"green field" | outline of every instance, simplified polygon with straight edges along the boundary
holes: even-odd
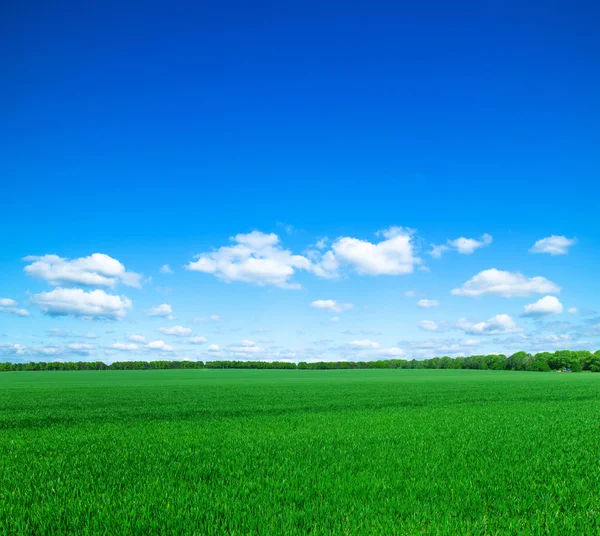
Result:
[[[167,370],[163,371],[24,372],[0,373],[0,534],[143,534],[271,534],[382,534],[516,534],[597,535],[600,531],[600,374],[574,374],[453,370],[355,370],[343,371]]]

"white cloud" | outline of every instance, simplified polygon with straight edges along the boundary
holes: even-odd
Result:
[[[564,236],[559,236],[554,235],[538,240],[529,251],[533,253],[547,253],[551,255],[563,255],[568,253],[569,248],[576,243],[576,239],[570,239]]]
[[[345,263],[349,265],[360,275],[397,275],[413,273],[415,265],[421,264],[421,259],[415,256],[415,250],[413,242],[414,230],[401,227],[392,227],[378,233],[385,239],[376,243],[349,237],[340,237],[333,243],[332,248],[335,260],[339,263]]]
[[[492,236],[486,233],[481,236],[479,240],[471,238],[460,237],[452,240],[448,240],[445,245],[437,245],[431,244],[431,248],[429,254],[435,258],[441,258],[444,252],[452,249],[457,251],[461,254],[470,255],[477,249],[490,245],[493,240]]]
[[[413,290],[408,290],[410,291],[406,291],[404,295],[407,297],[412,297],[416,296],[417,292]]]
[[[213,315],[206,317],[194,318],[193,322],[198,323],[208,323],[217,322],[221,319],[219,315]]]
[[[211,344],[208,348],[208,351],[211,352],[220,352],[221,349],[219,345],[215,344]]]
[[[379,343],[370,340],[364,339],[366,340],[356,340],[350,341],[349,345],[354,348],[359,349],[377,349],[380,347]]]
[[[188,342],[194,344],[203,344],[207,342],[207,339],[204,337],[196,336],[188,339]]]
[[[402,349],[394,347],[390,347],[392,348],[387,348],[379,350],[376,352],[378,356],[379,355],[387,357],[400,357],[404,356],[404,352]]]
[[[261,285],[273,285],[280,288],[293,289],[301,288],[299,284],[290,281],[297,270],[311,270],[312,265],[308,258],[300,255],[295,255],[281,246],[279,237],[275,233],[267,234],[257,231],[253,231],[248,234],[239,234],[230,239],[236,244],[229,246],[224,246],[211,253],[203,253],[197,256],[197,260],[186,265],[186,269],[193,271],[199,271],[212,274],[226,282],[239,281]]]
[[[518,272],[511,272],[494,269],[489,269],[481,272],[468,281],[463,284],[461,288],[451,290],[452,294],[457,295],[473,297],[487,295],[497,295],[505,297],[527,296],[536,293],[540,294],[549,293],[559,293],[561,289],[554,283],[543,277],[537,277],[529,278]]]
[[[239,345],[245,347],[251,347],[256,346],[256,343],[254,341],[245,339],[240,342]]]
[[[465,331],[465,333],[479,335],[512,333],[520,331],[522,330],[516,324],[514,320],[507,314],[499,314],[488,320],[476,323],[469,322],[467,319],[461,319],[456,323],[457,327]]]
[[[349,303],[342,304],[338,303],[334,300],[316,300],[311,303],[311,307],[321,309],[327,310],[331,312],[342,312],[351,309],[353,306],[353,304]]]
[[[337,323],[341,321],[340,317],[334,316],[335,317],[331,317],[328,321],[330,323]]]
[[[152,308],[147,310],[147,315],[153,317],[160,317],[167,318],[172,316],[172,308],[170,304],[162,304],[157,307]]]
[[[438,329],[438,325],[436,322],[428,320],[424,320],[419,322],[419,327],[424,330],[427,331],[437,331]]]
[[[155,350],[159,350],[163,351],[168,352],[173,350],[173,348],[161,340],[150,341],[147,345],[146,343],[146,348]]]
[[[129,338],[129,340],[134,342],[145,343],[147,342],[145,337],[141,335],[137,334],[132,334]]]
[[[536,317],[552,315],[561,313],[563,310],[563,305],[555,296],[546,296],[536,302],[525,306],[524,309],[523,316],[532,316]]]
[[[0,301],[0,312],[3,312],[14,315],[24,317],[30,316],[30,312],[25,309],[16,307],[18,302],[12,299],[6,298],[2,298]]]
[[[71,285],[76,284],[114,288],[120,282],[125,285],[137,288],[141,288],[142,275],[132,272],[127,272],[123,264],[117,260],[105,254],[95,253],[89,256],[71,260],[54,255],[32,256],[24,257],[24,261],[32,261],[23,269],[27,274],[38,279],[43,279],[54,285]]]
[[[323,237],[316,242],[315,245],[316,248],[321,250],[326,248],[329,241],[329,238],[327,237]]]
[[[174,326],[172,327],[161,327],[156,330],[167,335],[180,336],[178,337],[189,336],[192,332],[191,328],[186,328],[182,326]]]
[[[82,289],[70,288],[66,289],[60,287],[48,292],[44,292],[34,295],[29,299],[32,303],[37,305],[46,313],[50,315],[70,315],[94,318],[121,319],[125,317],[126,313],[132,306],[131,300],[124,296],[119,296],[108,294],[102,290],[97,290],[86,292]]]
[[[164,274],[170,274],[174,273],[173,271],[168,264],[163,264],[165,265],[162,265],[159,271]]]
[[[96,348],[95,345],[83,343],[72,343],[67,345],[67,351],[75,354],[81,356],[89,356],[93,351]]]
[[[568,313],[571,314],[577,314],[579,311],[577,307],[571,307],[568,309]]]
[[[419,307],[424,308],[430,308],[437,307],[439,306],[439,302],[437,300],[421,299],[417,304]]]
[[[110,348],[120,351],[134,351],[139,349],[138,345],[134,343],[122,343],[118,342],[111,345],[110,344]]]

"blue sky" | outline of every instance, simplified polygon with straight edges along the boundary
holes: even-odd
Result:
[[[293,359],[362,359],[582,348],[599,349],[600,326],[597,277],[600,233],[595,214],[600,168],[599,147],[600,41],[597,37],[598,7],[586,2],[479,2],[453,4],[426,2],[407,7],[382,3],[198,3],[99,4],[8,2],[0,19],[5,84],[0,87],[4,128],[0,130],[2,197],[0,216],[0,359]],[[149,310],[168,304],[172,312],[149,317]]]

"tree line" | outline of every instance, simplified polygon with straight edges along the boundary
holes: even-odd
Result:
[[[560,370],[575,372],[587,371],[600,372],[600,350],[593,353],[586,350],[560,350],[552,353],[546,352],[532,354],[521,351],[509,356],[502,354],[479,355],[452,358],[448,356],[419,360],[394,359],[371,361],[294,362],[236,361],[232,360],[216,361],[119,361],[108,364],[100,361],[92,362],[85,361],[73,362],[36,362],[20,363],[0,362],[0,372],[18,371],[105,370],[151,370],[174,369],[277,369],[320,370],[349,369],[463,369],[531,371],[546,372]]]

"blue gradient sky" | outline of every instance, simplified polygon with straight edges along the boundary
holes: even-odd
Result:
[[[470,354],[478,352],[600,347],[599,290],[597,282],[600,234],[595,212],[599,193],[600,41],[597,36],[600,8],[593,2],[521,2],[421,3],[403,7],[392,3],[226,2],[132,4],[9,2],[2,6],[0,33],[4,83],[0,87],[3,124],[0,134],[2,197],[0,244],[0,308],[0,359],[264,358],[297,360]],[[297,269],[288,282],[301,285],[299,291],[280,287],[255,274],[254,280],[224,282],[221,274],[186,270],[194,256],[233,244],[229,237],[254,231],[277,234],[281,248],[308,259],[310,270]],[[387,239],[375,232],[401,225],[413,256],[423,259],[404,274],[366,273],[338,246],[338,270],[327,279],[313,272],[321,257],[306,252],[323,236],[331,239],[318,255],[335,250],[336,240],[345,237],[376,244]],[[24,257],[53,254],[71,260],[102,252],[143,277],[140,289],[117,283],[102,287],[26,274]],[[62,316],[35,296],[58,287],[127,297],[132,302],[118,321],[78,312]],[[490,269],[546,279],[562,289],[550,292],[530,290],[508,298],[488,289],[479,297],[450,294],[476,275]],[[494,241],[467,254],[449,248],[439,260],[430,255],[431,247],[462,237],[478,239],[486,232]],[[558,254],[529,252],[536,241],[555,235],[574,241]],[[563,308],[525,317],[523,307],[549,295],[557,297]],[[310,306],[316,299],[354,305],[340,313]],[[171,305],[175,319],[149,317],[146,311],[163,303]],[[193,334],[178,337],[155,330],[177,326],[191,329]],[[440,306],[424,309],[416,304],[421,299],[437,300]],[[435,332],[418,327],[423,319],[437,323]],[[160,339],[172,350],[145,347]],[[216,322],[196,323],[192,320],[218,314]],[[204,344],[190,344],[191,336],[207,338]],[[128,340],[132,334],[144,335],[146,342]],[[117,350],[114,345],[136,344],[137,348]],[[159,273],[165,263],[174,273]]]

